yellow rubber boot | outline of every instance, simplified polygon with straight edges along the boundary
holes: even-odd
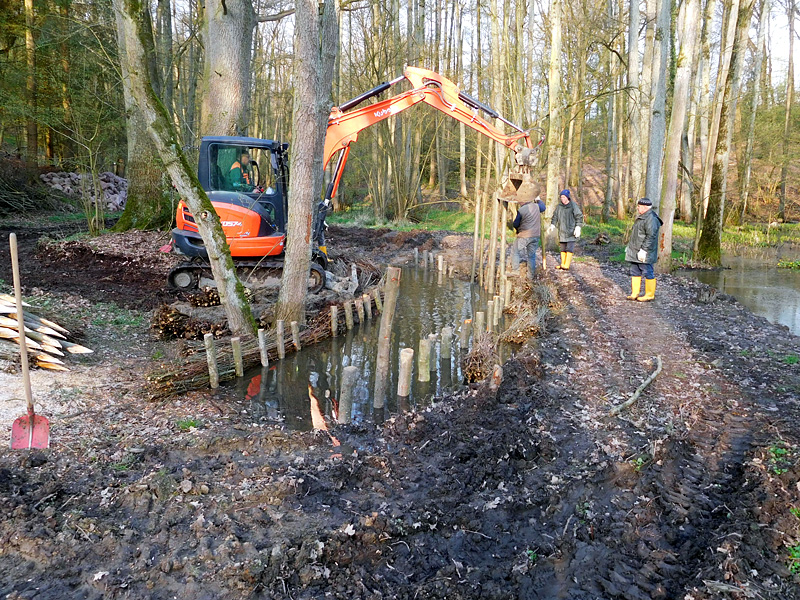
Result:
[[[641,292],[641,283],[642,277],[631,277],[631,286],[632,290],[631,295],[627,296],[627,300],[637,300]]]
[[[645,279],[645,295],[636,299],[641,302],[646,302],[654,300],[655,296],[656,286],[656,279]]]
[[[566,252],[562,252],[560,253],[561,261],[559,264],[555,265],[555,269],[563,269],[564,267],[565,262],[566,258]]]
[[[569,270],[570,267],[573,254],[572,252],[566,252],[565,254],[566,256],[565,261],[566,261],[564,265],[562,267],[563,270]]]

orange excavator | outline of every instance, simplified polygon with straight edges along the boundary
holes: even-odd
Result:
[[[219,216],[234,261],[245,281],[278,275],[283,265],[288,209],[288,144],[255,138],[218,136],[203,138],[200,148],[198,177]],[[318,205],[313,224],[313,249],[309,288],[313,293],[324,286],[328,259],[324,235],[326,215],[331,208],[353,143],[361,131],[421,103],[431,106],[505,146],[515,152],[514,168],[504,189],[504,195],[512,195],[523,179],[523,174],[536,164],[536,151],[529,133],[505,119],[489,107],[459,90],[456,84],[439,74],[422,68],[407,67],[402,76],[384,83],[333,109],[329,117],[324,152],[324,168],[339,154],[323,199]],[[169,272],[168,283],[174,289],[186,291],[196,288],[205,278],[212,284],[207,254],[194,219],[182,200],[177,208],[176,225],[172,235],[176,248],[189,258]],[[411,84],[411,89],[384,100],[359,108],[360,104],[379,95],[404,80]],[[508,135],[478,115],[480,110],[487,118],[501,121],[515,131]]]

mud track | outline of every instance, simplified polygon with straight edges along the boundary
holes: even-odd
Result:
[[[27,455],[0,452],[0,577],[0,593],[9,598],[309,598],[526,598],[611,599],[800,598],[796,577],[788,570],[788,548],[800,542],[799,520],[789,509],[800,506],[798,487],[800,367],[783,359],[799,351],[798,339],[699,283],[668,276],[659,279],[656,303],[627,303],[629,281],[621,267],[583,256],[568,273],[548,271],[558,302],[545,334],[504,365],[505,379],[496,393],[482,385],[383,423],[332,428],[342,446],[333,446],[327,433],[290,434],[277,425],[255,426],[240,407],[220,405],[212,395],[191,394],[166,404],[149,404],[136,394],[136,373],[127,373],[122,387],[99,388],[80,412],[67,407],[53,420],[58,432],[52,451]],[[633,407],[612,419],[607,410],[624,400],[652,370],[655,355],[662,356],[664,370]],[[359,248],[379,261],[392,250],[368,232],[343,233],[341,247]],[[397,251],[438,240],[396,238]],[[190,415],[202,423],[196,428],[179,427],[178,418]]]

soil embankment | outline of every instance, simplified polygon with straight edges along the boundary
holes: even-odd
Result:
[[[791,357],[800,353],[798,339],[703,285],[675,277],[660,277],[656,303],[625,302],[629,281],[621,267],[580,255],[570,272],[547,272],[557,292],[557,307],[545,334],[504,365],[505,380],[495,393],[482,384],[416,412],[398,415],[383,424],[330,428],[342,445],[333,447],[329,433],[290,433],[278,425],[255,425],[237,407],[219,404],[213,396],[196,392],[165,403],[146,403],[140,383],[156,344],[125,352],[98,352],[97,363],[78,367],[76,384],[47,387],[54,448],[33,454],[0,452],[0,572],[0,592],[9,598],[585,598],[800,598],[789,564],[790,546],[798,545],[798,489],[800,368]],[[374,262],[406,258],[415,244],[440,249],[444,237],[425,233],[407,245],[404,234],[331,228],[331,248],[359,249]],[[664,371],[620,418],[608,418],[608,410],[629,396],[653,369],[652,357],[661,355]],[[61,295],[63,288],[43,277],[37,285]]]

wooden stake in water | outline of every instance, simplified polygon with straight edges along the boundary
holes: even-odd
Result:
[[[236,377],[242,377],[244,373],[243,366],[241,340],[239,337],[232,337],[231,342],[234,365]]]
[[[433,269],[435,264],[436,256],[434,252],[432,250],[429,255],[430,264],[430,268]]]
[[[257,332],[258,336],[258,342],[260,354],[260,359],[262,367],[267,367],[269,364],[268,351],[267,346],[266,331],[260,327]]]
[[[371,298],[367,293],[362,296],[362,301],[364,308],[364,310],[367,320],[372,320],[372,313]]]
[[[504,284],[504,305],[508,307],[511,303],[512,284],[510,279],[506,278]]]
[[[449,278],[453,278],[454,276],[455,267],[453,265],[449,265],[448,268],[448,276]]]
[[[470,330],[472,323],[472,319],[465,319],[462,324],[459,338],[460,348],[464,349],[468,348],[469,342],[469,336]]]
[[[414,266],[417,267],[419,266],[419,249],[415,247],[414,250]]]
[[[486,321],[486,331],[490,332],[493,330],[494,320],[494,302],[495,301],[491,300],[487,302]]]
[[[339,403],[338,419],[339,423],[346,424],[351,422],[354,393],[359,374],[359,369],[353,365],[344,367],[342,377],[341,389]]]
[[[429,370],[434,373],[437,369],[436,350],[436,344],[438,336],[435,334],[429,334],[428,338],[430,345]]]
[[[396,267],[388,267],[387,272],[386,295],[385,309],[381,316],[378,340],[378,350],[376,358],[374,394],[373,404],[374,408],[382,408],[384,405],[389,376],[389,370],[391,351],[391,340],[393,320],[399,291],[401,269]],[[369,296],[366,301],[369,302]]]
[[[444,327],[441,331],[441,346],[440,353],[442,361],[451,359],[451,349],[452,345],[453,331],[452,327]]]
[[[276,327],[277,345],[278,355],[280,359],[285,359],[285,324],[284,320],[276,320]]]
[[[338,333],[338,306],[332,305],[330,310],[331,326],[331,332],[333,337],[337,337]]]
[[[359,324],[363,324],[365,320],[365,310],[363,301],[363,297],[358,297],[354,299],[356,309],[359,319]]]
[[[428,258],[429,254],[429,250],[424,250],[422,255],[423,259],[423,266],[426,271],[428,268],[428,264],[429,260]]]
[[[476,340],[482,332],[484,328],[485,320],[485,313],[481,311],[476,312],[473,326],[474,338]]]
[[[493,299],[493,314],[492,312],[493,319],[492,321],[495,328],[499,325],[499,321],[502,308],[500,302],[500,295],[495,295]]]
[[[378,288],[374,288],[373,295],[375,300],[376,308],[379,312],[383,313],[383,302],[381,296],[381,292]]]
[[[430,342],[428,338],[420,338],[419,343],[418,362],[418,380],[421,382],[430,382],[430,370],[429,366],[430,362],[431,346]]]
[[[204,342],[206,351],[208,366],[210,383],[210,387],[213,389],[219,388],[219,375],[216,352],[213,334],[208,333],[204,335]]]
[[[347,300],[344,304],[345,319],[346,323],[347,330],[352,330],[354,326],[354,322],[353,307],[352,301]]]
[[[290,326],[292,335],[293,343],[297,351],[300,351],[301,347],[300,343],[300,339],[299,324],[297,321],[291,321]]]
[[[437,258],[438,264],[438,271],[440,271],[440,272],[444,270],[444,256],[440,253]]]
[[[410,395],[413,365],[414,351],[412,348],[404,348],[400,353],[397,395],[400,398],[408,398]]]

